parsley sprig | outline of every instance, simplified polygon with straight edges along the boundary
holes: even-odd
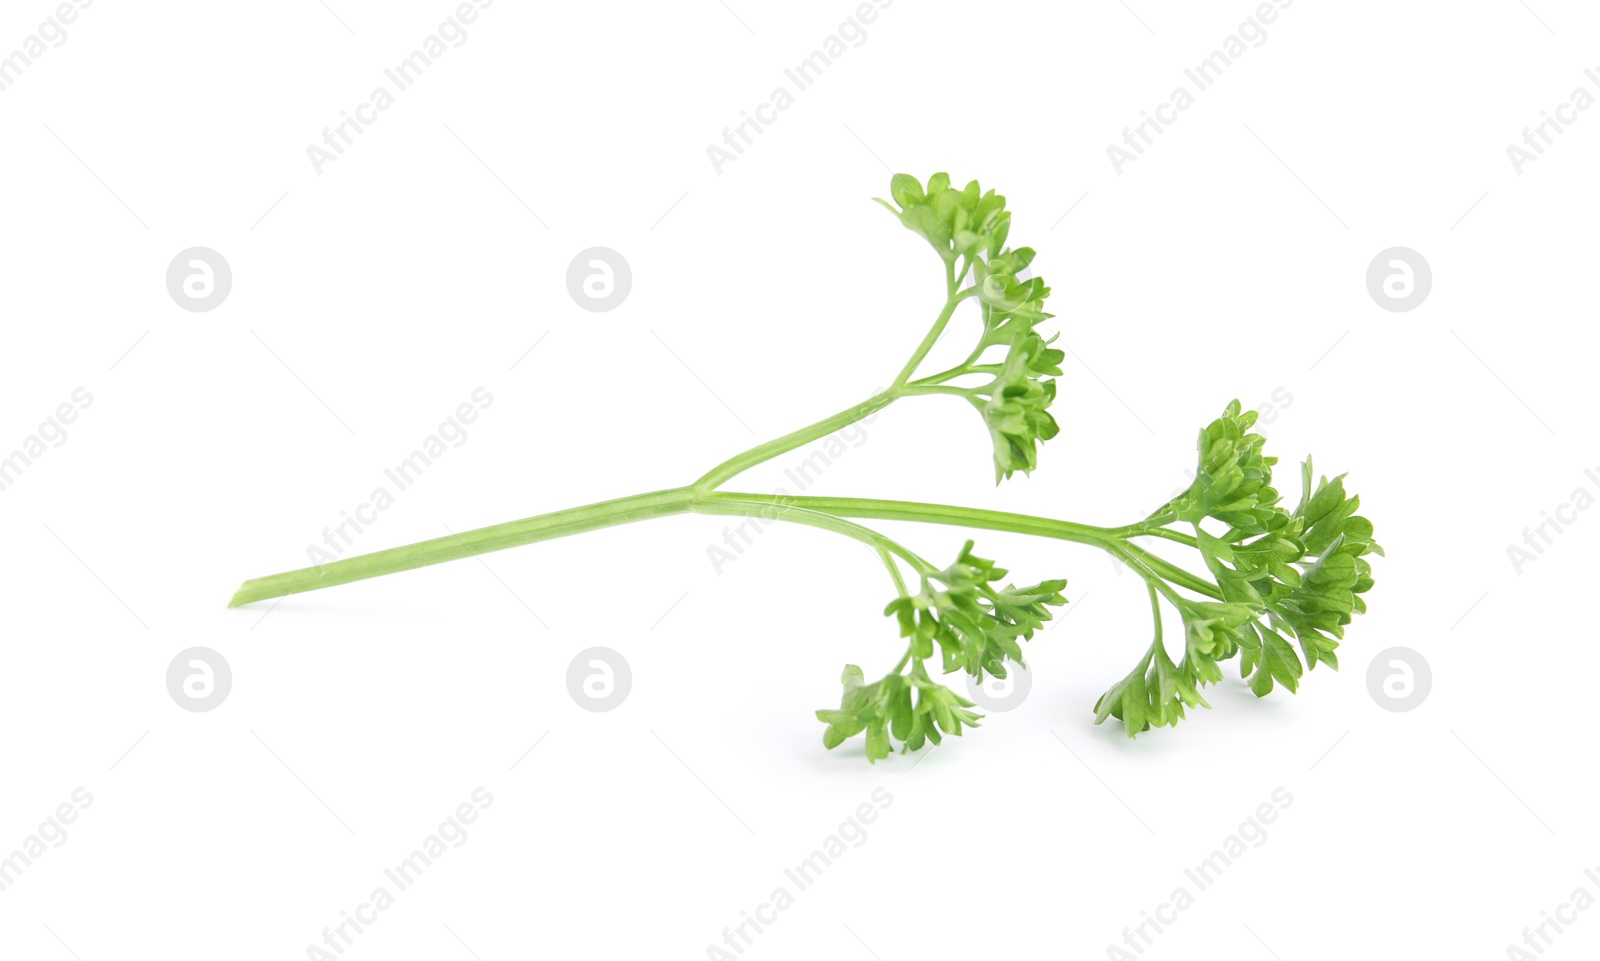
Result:
[[[934,249],[943,269],[945,303],[890,387],[839,413],[729,458],[689,485],[564,510],[245,582],[230,603],[234,606],[342,584],[610,526],[680,513],[762,517],[813,526],[869,545],[880,559],[896,592],[884,612],[895,619],[904,652],[890,672],[869,684],[861,667],[845,666],[839,708],[818,711],[828,749],[862,734],[869,761],[922,748],[980,723],[974,705],[934,678],[937,674],[999,679],[1024,662],[1023,646],[1066,601],[1062,578],[1018,588],[968,540],[952,563],[942,569],[862,521],[909,521],[1034,535],[1096,547],[1130,567],[1147,585],[1154,637],[1130,671],[1106,691],[1095,705],[1096,723],[1116,717],[1130,735],[1177,723],[1192,708],[1209,707],[1202,690],[1223,680],[1223,662],[1238,657],[1239,673],[1259,697],[1281,687],[1296,692],[1304,674],[1321,663],[1337,670],[1337,646],[1373,584],[1370,555],[1383,554],[1342,477],[1316,479],[1309,459],[1301,466],[1301,497],[1292,509],[1282,504],[1253,412],[1233,401],[1199,435],[1196,477],[1187,489],[1138,522],[1115,528],[1044,517],[900,500],[808,497],[732,492],[722,488],[746,469],[833,433],[903,398],[945,394],[967,400],[989,433],[996,484],[1038,467],[1041,447],[1060,433],[1052,412],[1064,354],[1039,327],[1054,316],[1044,308],[1051,289],[1031,272],[1035,251],[1008,245],[1012,217],[1004,197],[974,181],[959,189],[941,172],[923,183],[905,174],[894,175],[885,207]],[[929,353],[968,301],[976,305],[970,354],[956,367],[918,377]],[[1187,549],[1188,565],[1160,556],[1145,545],[1157,539]]]

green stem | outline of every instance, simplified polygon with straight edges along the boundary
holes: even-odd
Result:
[[[862,542],[882,552],[887,552],[902,558],[921,575],[936,570],[931,564],[895,541],[875,531],[835,515],[792,505],[784,497],[770,497],[757,500],[728,495],[710,495],[698,498],[691,502],[690,509],[696,513],[714,515],[753,516],[802,524],[842,534]]]
[[[1153,585],[1147,584],[1151,604],[1154,627],[1154,645],[1163,645],[1163,626],[1158,593]]]
[[[1221,584],[1223,572],[1220,565],[1220,559],[1216,557],[1210,548],[1204,544],[1199,544],[1199,536],[1203,531],[1197,521],[1192,524],[1195,532],[1197,547],[1207,568]]]
[[[897,391],[904,386],[942,334],[946,326],[961,302],[976,293],[977,287],[968,288],[960,293],[955,292],[953,277],[950,284],[951,288],[944,307],[933,325],[894,381],[890,391]]]
[[[1060,520],[966,507],[862,498],[832,498],[710,492],[686,487],[626,497],[483,528],[244,582],[229,606],[310,591],[611,526],[687,512],[743,516],[770,516],[842,533],[903,558],[920,573],[934,569],[925,560],[885,536],[844,518],[916,521],[1041,536],[1098,547],[1129,563],[1146,581],[1155,576],[1162,591],[1170,593],[1169,583],[1211,598],[1222,597],[1217,586],[1120,538],[1113,530]],[[1168,597],[1176,603],[1182,598],[1171,592]]]
[[[970,400],[973,395],[972,391],[966,388],[952,386],[922,385],[913,384],[903,387],[900,392],[902,396],[934,395],[942,394],[962,397]]]
[[[876,551],[889,572],[897,590],[898,596],[903,597],[909,596],[907,588],[897,565],[894,561],[892,556],[886,549],[880,548]]]
[[[1153,571],[1172,583],[1208,597],[1219,600],[1223,598],[1218,586],[1178,566],[1133,544],[1122,541],[1116,542],[1120,549],[1136,559],[1146,568]]]
[[[940,385],[959,377],[972,374],[995,375],[1001,372],[1003,365],[995,364],[982,365],[967,363],[910,382],[909,387],[920,387]]]
[[[1213,598],[1220,598],[1219,588],[1200,577],[1121,539],[1108,529],[1066,521],[1027,515],[958,506],[863,498],[832,498],[719,492],[706,495],[705,499],[732,498],[750,504],[778,502],[843,517],[934,523],[1049,537],[1101,548],[1156,572],[1176,585]]]
[[[323,565],[247,580],[230,601],[230,607],[291,594],[306,592],[597,529],[690,511],[695,492],[689,487],[635,495],[487,527],[391,549],[330,562]]]
[[[1150,589],[1158,592],[1182,612],[1184,608],[1184,599],[1174,591],[1168,581],[1162,578],[1145,559],[1137,556],[1127,549],[1127,545],[1109,544],[1105,548],[1114,555],[1124,560],[1133,571],[1145,581]]]
[[[896,390],[888,390],[809,426],[749,449],[714,467],[692,485],[696,491],[708,492],[751,467],[833,433],[889,405],[902,394]]]
[[[737,492],[717,492],[704,495],[703,500],[714,501],[727,498],[749,503],[781,503],[844,517],[922,522],[996,530],[1050,537],[1098,546],[1109,533],[1103,528],[1028,515],[957,506],[882,499],[767,495]]]
[[[1121,537],[1150,536],[1170,540],[1194,548],[1198,548],[1198,541],[1194,536],[1164,527],[1149,527],[1141,523],[1120,528],[1111,529],[1111,533]]]

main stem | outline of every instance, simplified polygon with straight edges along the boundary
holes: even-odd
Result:
[[[421,542],[246,581],[231,599],[230,608],[290,594],[306,592],[560,537],[688,511],[695,494],[693,488],[684,487],[621,498],[450,535]]]
[[[1114,530],[1049,518],[964,507],[878,499],[802,497],[748,493],[701,492],[690,486],[616,499],[501,524],[247,581],[229,602],[233,606],[330,587],[616,525],[689,512],[718,515],[757,516],[805,524],[841,533],[906,559],[917,570],[928,564],[896,542],[843,518],[906,520],[1041,536],[1098,547],[1136,568],[1208,597],[1220,597],[1215,585],[1122,539]]]
[[[803,497],[717,492],[718,487],[746,469],[835,432],[908,395],[961,391],[908,382],[960,305],[976,288],[957,291],[960,280],[946,263],[947,300],[928,333],[888,389],[830,417],[743,452],[714,467],[692,485],[630,496],[542,515],[246,581],[229,602],[233,606],[325,588],[611,526],[688,512],[769,517],[826,529],[865,542],[887,560],[889,555],[899,556],[921,573],[932,569],[928,563],[889,538],[844,518],[906,520],[1029,534],[1095,546],[1135,568],[1157,590],[1171,591],[1160,579],[1208,597],[1221,597],[1215,585],[1128,542],[1130,536],[1164,534],[1149,527],[1150,522],[1110,529],[1027,515],[953,506],[876,499]]]

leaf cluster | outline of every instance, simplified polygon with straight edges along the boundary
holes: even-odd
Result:
[[[878,202],[897,216],[903,225],[925,239],[946,263],[953,263],[958,257],[972,261],[981,255],[994,256],[1002,251],[1010,229],[1011,213],[1005,209],[1006,198],[992,190],[984,191],[975,179],[960,189],[952,188],[949,174],[940,172],[930,177],[925,188],[914,175],[896,174],[891,178],[890,193],[893,203],[877,197]]]
[[[975,398],[990,431],[997,484],[1017,471],[1029,472],[1037,466],[1038,444],[1059,434],[1059,426],[1048,409],[1056,398],[1056,384],[1052,377],[1061,374],[1059,366],[1065,352],[1054,348],[1036,333],[1030,331],[1017,335],[993,382]]]
[[[892,202],[879,199],[909,229],[925,238],[944,261],[954,279],[957,260],[961,263],[960,278],[971,277],[982,320],[982,332],[965,372],[991,347],[1005,347],[1006,355],[999,367],[982,371],[994,375],[989,384],[971,389],[968,396],[982,414],[991,436],[997,483],[1018,471],[1029,472],[1037,466],[1037,445],[1059,434],[1059,427],[1048,410],[1056,395],[1053,377],[1061,375],[1059,365],[1066,355],[1035,332],[1036,326],[1054,316],[1044,308],[1051,291],[1042,278],[1030,276],[1029,269],[1036,255],[1032,247],[1007,248],[1011,219],[1004,197],[972,180],[962,189],[954,188],[947,173],[937,173],[925,185],[910,175],[896,173],[890,183]]]
[[[938,653],[944,673],[964,672],[976,679],[1007,677],[1007,660],[1025,667],[1020,641],[1030,639],[1052,616],[1050,607],[1065,605],[1065,580],[1048,580],[1028,587],[998,586],[1008,571],[972,553],[973,541],[966,541],[957,559],[945,569],[923,571],[919,591],[903,593],[886,607],[885,614],[894,616],[909,647],[903,664],[910,664],[909,674],[897,670],[868,686],[859,668],[847,665],[843,676],[844,692],[839,710],[818,710],[817,717],[827,725],[823,743],[831,749],[857,733],[865,732],[869,761],[888,756],[891,738],[902,743],[902,752],[918,751],[926,742],[940,743],[942,733],[960,736],[963,726],[976,726],[981,716],[969,710],[975,705],[929,678],[924,662]]]
[[[974,541],[966,541],[956,561],[941,571],[924,574],[920,591],[894,599],[884,611],[897,617],[901,636],[908,639],[914,659],[931,658],[937,642],[945,673],[961,670],[981,680],[984,674],[999,678],[1006,677],[1006,660],[1025,665],[1019,640],[1028,640],[1052,615],[1048,607],[1064,605],[1065,579],[1044,581],[1028,587],[995,586],[1009,572],[972,553]]]
[[[829,750],[858,734],[865,733],[866,757],[872,762],[890,755],[893,741],[900,741],[902,754],[918,750],[928,743],[941,744],[945,734],[960,736],[965,727],[977,727],[981,717],[971,709],[976,705],[931,679],[918,661],[909,674],[892,673],[871,684],[865,684],[862,668],[847,664],[841,678],[844,690],[839,709],[816,711],[817,717],[827,725],[822,742]]]
[[[1250,432],[1258,413],[1241,410],[1237,399],[1200,434],[1197,474],[1189,488],[1145,522],[1153,527],[1173,523],[1187,526],[1222,599],[1202,601],[1175,596],[1169,599],[1184,625],[1183,657],[1174,664],[1159,637],[1134,671],[1105,693],[1096,706],[1097,722],[1111,716],[1122,720],[1131,735],[1156,726],[1175,725],[1189,707],[1206,706],[1200,687],[1222,681],[1221,661],[1240,655],[1240,673],[1259,697],[1280,685],[1294,693],[1305,671],[1322,662],[1337,670],[1336,648],[1353,616],[1367,609],[1361,596],[1374,586],[1368,554],[1382,554],[1370,521],[1358,515],[1359,498],[1345,492],[1342,476],[1315,482],[1310,459],[1301,466],[1302,498],[1293,511],[1284,507],[1271,480],[1276,458],[1263,455],[1264,437]]]

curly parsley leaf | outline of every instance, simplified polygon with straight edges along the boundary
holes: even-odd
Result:
[[[826,725],[822,743],[831,750],[858,734],[865,734],[865,752],[872,763],[889,756],[894,742],[900,742],[902,754],[917,751],[930,741],[937,746],[946,734],[960,736],[966,727],[977,727],[982,716],[970,709],[976,705],[930,679],[918,660],[909,674],[892,673],[870,684],[865,684],[863,671],[855,665],[847,665],[841,678],[844,690],[839,709],[817,710],[816,717]]]
[[[973,541],[967,541],[955,561],[942,570],[924,569],[918,591],[903,590],[884,610],[895,618],[908,648],[897,670],[868,686],[859,667],[847,666],[843,676],[844,694],[839,708],[816,713],[825,724],[824,745],[831,748],[864,731],[869,761],[887,756],[891,740],[901,742],[903,752],[916,751],[929,742],[939,744],[942,734],[960,735],[964,727],[975,727],[981,716],[970,710],[974,705],[930,678],[924,662],[938,654],[944,673],[963,672],[978,680],[1007,677],[1007,661],[1025,667],[1020,641],[1029,640],[1052,616],[1050,608],[1065,605],[1065,580],[1048,580],[1029,586],[999,585],[1008,572],[972,552]]]
[[[1302,467],[1302,498],[1294,510],[1285,509],[1271,480],[1276,458],[1263,454],[1264,438],[1250,431],[1258,415],[1233,402],[1199,436],[1197,473],[1189,488],[1137,527],[1136,532],[1191,541],[1214,580],[1214,600],[1185,598],[1163,585],[1168,603],[1178,611],[1184,626],[1184,655],[1174,665],[1158,638],[1133,672],[1105,693],[1096,705],[1097,723],[1113,715],[1123,721],[1130,735],[1183,718],[1183,708],[1204,705],[1199,688],[1222,681],[1220,663],[1239,654],[1241,675],[1259,697],[1279,686],[1296,693],[1304,673],[1322,662],[1337,670],[1336,649],[1354,615],[1367,610],[1362,596],[1374,586],[1368,554],[1382,554],[1370,521],[1357,514],[1359,499],[1344,492],[1343,476],[1314,483],[1310,459]],[[1174,536],[1174,526],[1190,529]]]
[[[997,484],[1017,471],[1029,472],[1037,466],[1037,445],[1059,434],[1059,426],[1048,409],[1056,398],[1056,386],[1052,376],[1060,374],[1059,364],[1065,353],[1051,347],[1036,333],[1030,331],[1016,336],[999,373],[988,387],[979,393],[981,410],[991,435]]]

